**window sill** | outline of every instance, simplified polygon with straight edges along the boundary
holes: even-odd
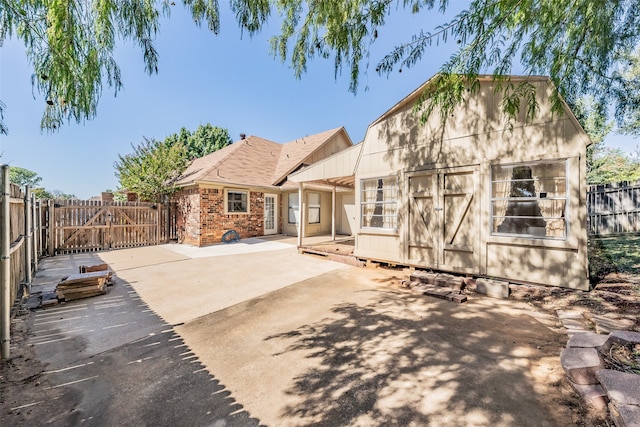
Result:
[[[363,235],[374,235],[395,236],[399,236],[399,233],[397,229],[385,229],[379,228],[381,229],[373,228],[361,228],[358,233],[358,234]]]
[[[487,240],[487,244],[497,244],[521,246],[543,247],[552,248],[574,250],[578,249],[577,245],[572,243],[567,239],[554,239],[537,237],[523,237],[505,236],[491,235]]]

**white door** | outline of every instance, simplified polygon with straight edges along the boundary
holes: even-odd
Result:
[[[338,233],[344,235],[351,235],[355,229],[355,219],[356,214],[355,203],[355,194],[343,194],[341,198],[342,204],[342,209],[340,221],[340,228],[338,229]]]
[[[264,235],[277,234],[277,195],[269,194],[265,194],[264,203]]]

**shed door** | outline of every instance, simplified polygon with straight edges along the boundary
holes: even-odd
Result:
[[[409,197],[410,201],[409,218],[409,233],[408,256],[411,263],[428,267],[467,273],[478,273],[479,263],[479,213],[477,195],[478,173],[476,168],[458,168],[456,169],[438,170],[409,177]]]

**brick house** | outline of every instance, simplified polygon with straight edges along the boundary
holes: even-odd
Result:
[[[298,228],[299,210],[298,185],[287,181],[287,175],[303,166],[314,163],[352,146],[352,141],[343,126],[282,144],[254,136],[248,136],[220,150],[195,160],[175,183],[180,189],[174,196],[178,206],[177,221],[179,242],[197,246],[205,246],[221,242],[222,234],[233,229],[243,238],[283,233],[296,236]],[[306,195],[303,206],[309,205],[311,216],[307,215],[306,235],[326,233],[331,230],[331,214],[327,215],[327,209],[331,209],[331,195],[321,185]]]

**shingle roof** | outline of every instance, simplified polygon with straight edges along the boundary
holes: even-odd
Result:
[[[311,155],[335,134],[344,128],[340,127],[294,140],[284,144],[281,152],[279,161],[272,180],[273,184],[277,184],[283,180],[290,173],[298,167],[304,159]]]
[[[209,155],[196,159],[175,182],[175,186],[183,186],[200,182],[209,182],[268,187],[276,186],[292,171],[333,136],[344,128],[341,127],[294,140],[287,143],[281,144],[255,136],[249,136]]]

